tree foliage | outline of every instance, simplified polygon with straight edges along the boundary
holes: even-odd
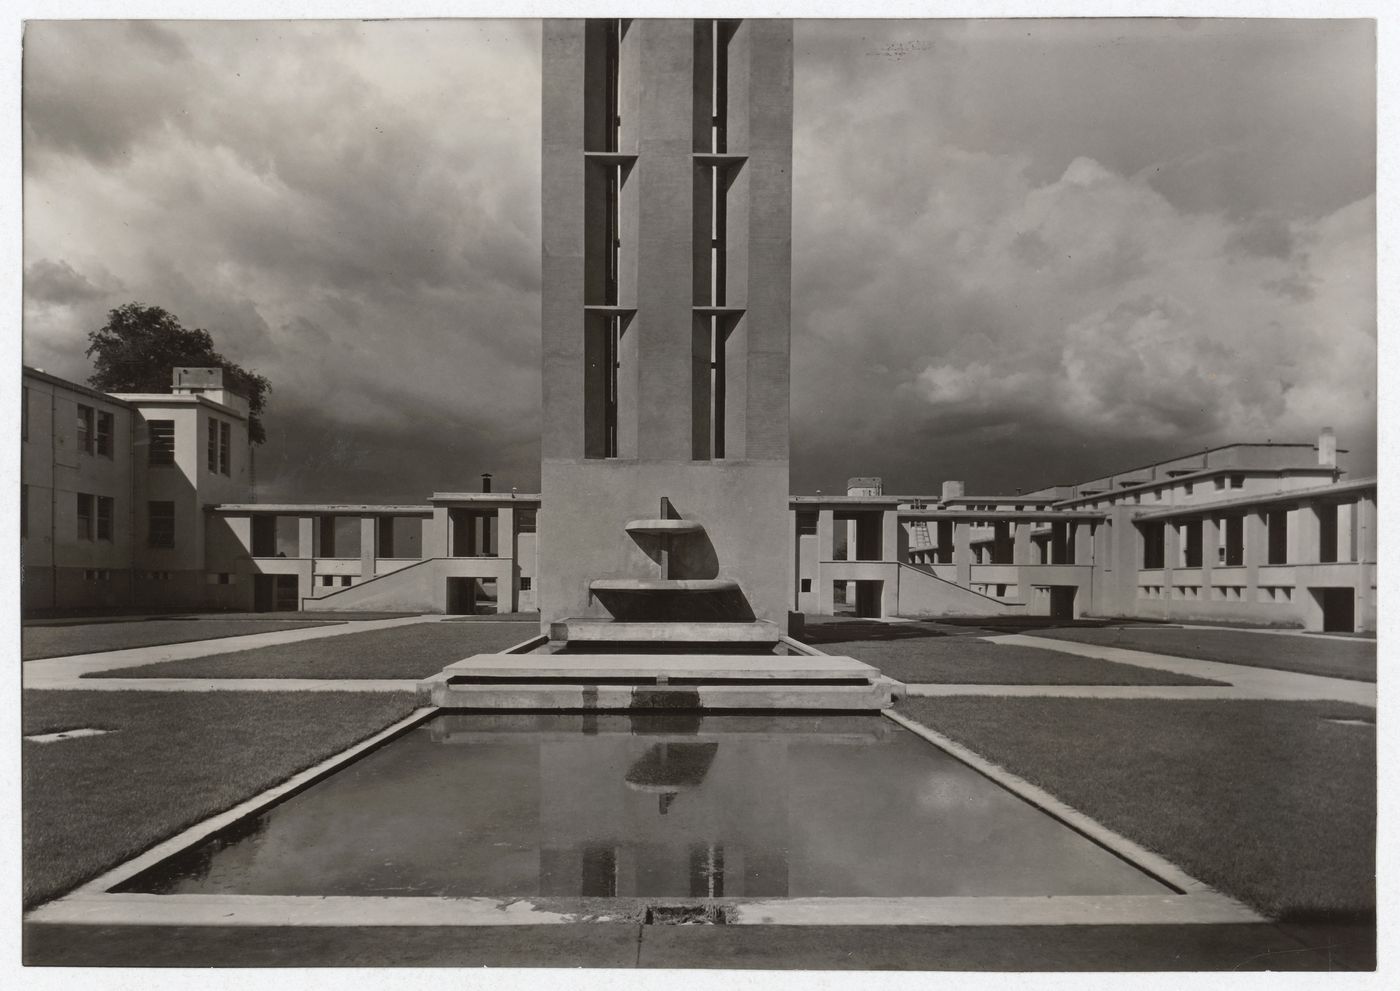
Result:
[[[107,392],[164,392],[170,388],[174,367],[221,367],[225,371],[225,387],[246,399],[249,405],[249,436],[252,443],[261,444],[266,440],[261,417],[271,384],[264,376],[244,369],[215,350],[212,337],[206,330],[185,328],[176,317],[160,307],[131,302],[110,310],[105,326],[89,333],[87,356],[93,359],[94,371],[87,382],[94,387]]]

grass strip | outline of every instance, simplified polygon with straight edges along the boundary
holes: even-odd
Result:
[[[130,648],[173,644],[331,625],[338,625],[340,621],[194,620],[181,619],[60,626],[25,626],[22,631],[22,658],[26,660],[110,651]]]
[[[1374,710],[1335,702],[1198,701],[984,698],[902,699],[897,709],[1051,793],[1097,821],[1161,855],[1199,879],[1281,921],[1352,921],[1375,916],[1376,754],[1375,726],[1332,723],[1333,718],[1373,720]]]
[[[1188,675],[1077,656],[1044,649],[991,642],[974,637],[958,636],[846,641],[826,647],[809,633],[809,641],[875,666],[888,676],[909,684],[1126,685],[1151,686],[1219,686],[1225,683]]]
[[[95,725],[115,732],[51,743],[23,742],[23,897],[25,907],[50,899],[145,850],[182,829],[229,808],[373,734],[414,710],[412,693],[152,692],[24,691],[22,717],[25,735]]]
[[[449,663],[477,653],[493,653],[528,639],[538,630],[533,624],[454,624],[429,622],[361,632],[195,658],[170,661],[89,674],[83,677],[140,678],[160,677],[183,678],[419,679],[435,674]]]

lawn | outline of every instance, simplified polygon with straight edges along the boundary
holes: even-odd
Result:
[[[182,618],[64,625],[25,625],[22,631],[22,656],[24,660],[117,650],[128,648],[171,644],[337,624],[344,620],[298,621],[255,619],[202,619]]]
[[[1036,631],[1035,636],[1307,674],[1370,682],[1376,682],[1376,645],[1374,641],[1333,640],[1297,635],[1255,633],[1224,629],[1192,629],[1138,626],[1127,628],[1081,629],[1057,629]]]
[[[1328,723],[1325,716],[1374,720],[1374,710],[1332,702],[919,698],[901,701],[898,709],[1055,795],[1073,807],[1185,869],[1190,874],[1274,918],[1289,921],[1338,921],[1370,917],[1375,911],[1376,738],[1374,726]]]
[[[51,743],[23,742],[23,894],[26,907],[54,897],[189,826],[234,805],[373,734],[414,710],[412,693],[315,693],[221,692],[213,693],[24,691],[21,717],[26,735],[80,727],[102,727],[116,732]]]
[[[922,637],[907,635],[875,640],[824,640],[818,630],[808,629],[806,639],[831,652],[846,654],[880,669],[886,675],[908,684],[1024,684],[1047,685],[1222,685],[1222,682],[1018,645],[999,644],[970,636],[942,636],[925,631]],[[896,626],[885,628],[912,632],[912,627]]]
[[[502,623],[498,624],[426,622],[387,629],[367,631],[191,659],[170,661],[89,674],[84,677],[142,678],[157,677],[208,678],[420,679],[435,674],[449,663],[477,653],[493,653],[528,639],[539,631],[536,623]]]

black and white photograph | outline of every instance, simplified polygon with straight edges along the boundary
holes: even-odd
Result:
[[[1394,21],[1376,3],[1220,3],[1213,5],[633,5],[26,3],[7,19],[9,407],[20,428],[5,441],[8,645],[19,680],[7,697],[12,980],[33,987],[421,986],[444,978],[489,986],[1006,987],[1111,988],[1130,980],[1260,981],[1380,988],[1395,976],[1393,857],[1378,841],[1394,823],[1393,734],[1377,716],[1386,587],[1380,580],[1384,335],[1396,284],[1392,260]]]

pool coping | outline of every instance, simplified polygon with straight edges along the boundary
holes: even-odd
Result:
[[[881,714],[1076,832],[1175,891],[1148,895],[1096,895],[726,898],[711,899],[651,897],[609,900],[617,907],[600,910],[598,898],[157,894],[110,891],[116,886],[223,829],[292,796],[444,710],[425,705],[377,733],[225,811],[195,824],[58,898],[24,913],[25,922],[62,925],[276,926],[482,926],[593,923],[636,923],[638,906],[720,904],[727,906],[730,925],[839,925],[940,926],[1162,924],[1244,924],[1270,921],[1250,908],[1195,879],[1170,862],[1110,830],[1038,788],[927,727],[888,709]]]

